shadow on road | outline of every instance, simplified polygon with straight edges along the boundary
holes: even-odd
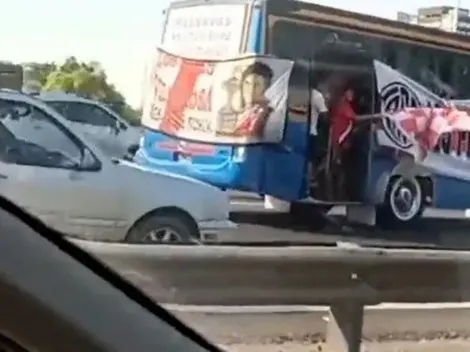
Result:
[[[332,221],[326,221],[317,215],[310,218],[304,217],[293,220],[289,214],[272,212],[258,212],[232,212],[231,217],[232,221],[242,224],[267,227],[272,229],[289,231],[295,233],[311,233],[312,237],[321,235],[322,241],[333,243],[340,241],[354,242],[360,245],[389,247],[409,247],[442,248],[459,250],[470,249],[470,227],[468,221],[443,219],[423,219],[412,228],[400,230],[386,230],[374,227],[347,224],[343,226],[345,218],[337,216],[328,216]],[[286,241],[290,242],[290,238],[286,235]]]

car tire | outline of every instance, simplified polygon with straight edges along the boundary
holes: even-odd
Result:
[[[138,244],[194,244],[199,243],[200,239],[198,228],[194,221],[191,221],[188,215],[177,213],[172,213],[170,214],[153,214],[140,220],[129,232],[126,238],[126,242]]]
[[[388,229],[413,227],[421,218],[425,207],[425,194],[422,183],[417,177],[407,178],[400,176],[393,176],[388,185],[383,204],[376,208],[376,222],[380,227]]]

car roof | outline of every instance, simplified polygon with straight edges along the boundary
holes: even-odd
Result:
[[[66,128],[70,133],[74,135],[89,149],[102,160],[105,158],[102,152],[91,143],[89,143],[86,137],[78,131],[71,127],[70,122],[57,111],[46,103],[40,99],[37,99],[36,96],[32,96],[21,92],[8,89],[0,89],[0,99],[10,100],[14,101],[21,102],[35,106],[43,110],[50,116]]]
[[[91,103],[95,104],[96,102],[90,99],[88,99],[84,98],[72,93],[68,93],[60,91],[52,91],[50,92],[42,92],[36,95],[35,96],[40,99],[46,101],[71,101],[76,102]]]

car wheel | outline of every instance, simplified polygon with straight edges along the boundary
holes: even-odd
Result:
[[[180,243],[190,244],[199,243],[199,233],[196,225],[189,220],[187,215],[175,213],[177,214],[154,214],[138,222],[130,231],[125,240],[130,243],[151,244],[182,244]]]
[[[386,228],[405,227],[415,223],[420,219],[424,210],[425,202],[425,197],[422,185],[416,177],[406,178],[399,176],[391,179],[387,188],[384,204],[376,208],[376,218],[378,225]]]

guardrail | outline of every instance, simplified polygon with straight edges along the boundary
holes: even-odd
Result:
[[[93,253],[149,292],[161,303],[206,305],[330,305],[330,315],[327,330],[327,346],[334,351],[359,351],[363,322],[364,306],[387,302],[461,302],[470,300],[470,252],[453,251],[326,247],[288,247],[164,246],[132,245],[74,241],[78,245]]]

